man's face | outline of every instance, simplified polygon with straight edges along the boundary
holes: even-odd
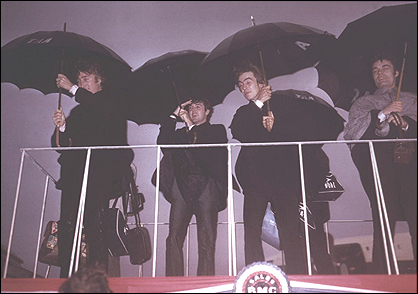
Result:
[[[395,70],[393,64],[389,61],[385,59],[381,60],[378,60],[373,64],[372,71],[374,81],[377,88],[382,89],[390,89],[396,86],[396,78],[399,74],[399,72]]]
[[[208,115],[210,111],[205,109],[204,103],[203,102],[199,102],[197,103],[193,103],[189,105],[188,111],[191,121],[192,119],[193,124],[198,125],[205,123],[207,119],[207,115]]]
[[[80,72],[78,76],[77,82],[79,87],[83,88],[88,91],[94,94],[102,90],[101,83],[101,79],[97,77],[93,74],[90,74],[86,72]]]
[[[245,72],[239,76],[239,80],[238,85],[240,91],[244,96],[247,100],[252,101],[250,100],[255,100],[261,88],[260,89],[260,84],[258,84],[253,72]]]

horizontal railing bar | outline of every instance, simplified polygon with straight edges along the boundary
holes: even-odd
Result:
[[[60,150],[85,150],[90,149],[94,150],[99,149],[124,149],[147,148],[156,148],[159,146],[162,148],[187,148],[210,147],[216,147],[239,146],[264,146],[287,145],[296,145],[300,144],[304,145],[319,144],[339,144],[343,143],[347,144],[353,144],[373,142],[382,143],[386,142],[413,141],[417,141],[416,137],[411,139],[384,139],[362,140],[349,140],[327,141],[317,141],[283,142],[274,142],[252,143],[227,143],[205,144],[166,144],[140,145],[118,146],[98,146],[76,147],[61,147],[27,148],[21,148],[21,150],[31,151]]]

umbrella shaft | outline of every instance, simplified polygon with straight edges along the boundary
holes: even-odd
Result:
[[[263,75],[264,85],[267,85],[266,75],[265,72],[263,59],[261,50],[259,50],[259,54],[261,65],[262,73]],[[266,102],[267,111],[270,112],[270,105],[268,99]]]
[[[399,100],[402,83],[404,70],[404,69],[406,61],[407,45],[409,43],[405,42],[404,49],[404,55],[402,65],[400,76],[399,84],[398,85],[398,89],[396,99],[397,102]]]
[[[167,68],[169,72],[170,78],[172,82],[172,84],[174,88],[175,94],[178,104],[178,106],[182,107],[181,106],[181,103],[179,98],[176,86],[171,70],[170,66],[167,66]]]
[[[61,109],[61,103],[62,91],[60,87],[59,90],[59,94],[58,105],[58,109],[62,110]]]

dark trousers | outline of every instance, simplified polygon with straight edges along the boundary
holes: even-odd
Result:
[[[410,164],[394,164],[392,150],[383,148],[381,143],[375,144],[376,155],[381,182],[392,235],[394,236],[396,221],[403,220],[407,221],[411,237],[415,267],[417,258],[417,160],[416,154]],[[369,152],[361,146],[356,146],[352,151],[353,162],[354,162],[359,171],[362,184],[370,201],[373,223],[373,240],[372,263],[371,274],[387,274],[387,267],[379,214],[377,205],[376,194]],[[392,259],[391,255],[389,242],[388,241],[389,260]]]
[[[290,189],[283,188],[279,190],[276,189],[269,193],[265,189],[261,194],[260,191],[248,190],[244,191],[244,228],[245,250],[245,259],[246,265],[259,261],[265,261],[261,236],[263,220],[268,201],[272,203],[272,209],[274,213],[280,237],[281,246],[284,251],[286,264],[285,271],[288,274],[307,274],[307,258],[303,222],[299,220],[299,204],[300,198],[297,192]],[[322,225],[329,219],[328,203],[312,203],[307,205],[310,207],[315,225],[315,230],[310,229],[309,234],[310,240],[311,258],[313,259],[319,274],[336,274],[331,257],[327,251],[327,247],[326,236]]]
[[[108,199],[100,197],[92,196],[101,194],[92,193],[93,188],[91,186],[86,197],[85,216],[83,224],[86,237],[86,241],[88,248],[87,264],[92,264],[97,263],[107,271],[108,259],[108,255],[106,237],[106,214],[108,206]],[[74,237],[80,194],[74,191],[71,192],[63,191],[61,199],[61,211],[59,229],[59,260],[61,268],[60,275],[61,278],[67,278],[69,273],[70,261]]]
[[[307,274],[306,254],[304,248],[304,240],[300,237],[299,230],[299,214],[298,210],[299,202],[299,195],[292,190],[283,188],[279,191],[272,188],[269,190],[244,190],[244,219],[245,263],[248,265],[254,262],[265,260],[262,244],[261,234],[262,230],[262,224],[268,201],[272,202],[272,209],[275,214],[276,223],[278,226],[280,241],[285,254],[286,266],[285,272],[288,274]]]
[[[184,276],[184,269],[183,246],[187,232],[188,227],[193,214],[196,216],[198,243],[198,263],[197,276],[210,276],[215,275],[215,249],[217,233],[218,209],[219,190],[214,180],[210,178],[207,185],[198,199],[198,203],[192,212],[184,200],[179,190],[176,179],[173,184],[169,223],[169,234],[166,240],[166,276]]]
[[[98,264],[107,270],[108,264],[108,253],[106,237],[107,232],[106,215],[109,205],[109,200],[120,195],[122,188],[122,178],[124,175],[129,177],[129,166],[122,165],[122,161],[114,163],[110,168],[110,165],[101,164],[91,165],[88,181],[83,223],[84,227],[83,232],[85,233],[88,249],[87,264]],[[59,231],[59,259],[61,267],[60,277],[64,278],[68,277],[70,262],[72,248],[81,192],[81,180],[82,172],[72,176],[71,181],[62,187],[61,205]],[[68,180],[70,175],[65,175]]]
[[[91,154],[91,158],[88,179],[85,210],[84,211],[84,231],[88,248],[87,264],[97,264],[107,270],[108,264],[108,254],[106,238],[106,215],[109,205],[109,200],[118,197],[126,187],[124,183],[132,178],[132,172],[130,166],[133,156],[132,150],[94,150]],[[60,211],[59,236],[59,260],[61,268],[60,278],[67,278],[70,264],[70,259],[72,248],[83,179],[85,162],[84,152],[65,151],[69,153],[62,153],[58,161],[61,165],[60,178],[56,185],[57,189],[62,190]]]
[[[309,229],[310,247],[311,251],[311,257],[318,273],[319,274],[337,274],[336,270],[333,264],[332,258],[328,251],[326,234],[324,230],[324,223],[328,221],[330,216],[329,207],[329,202],[308,202],[308,206],[312,214],[312,218],[315,225],[314,229]],[[300,221],[300,226],[303,227],[300,231],[303,235],[304,229],[304,223]]]

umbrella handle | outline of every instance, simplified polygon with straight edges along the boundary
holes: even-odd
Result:
[[[179,107],[181,108],[181,104],[177,90],[176,86],[171,70],[170,66],[167,66],[167,68],[169,72],[170,78],[172,82],[173,87],[175,92],[175,94],[177,101]],[[188,130],[186,122],[185,121],[186,129],[187,130]],[[192,143],[195,143],[196,139],[196,137],[194,137],[194,142]],[[196,135],[194,132],[194,136]]]
[[[178,94],[175,82],[173,77],[172,74],[170,66],[167,66],[167,68],[169,72],[170,78],[172,82],[174,89],[176,97],[178,104],[179,107],[181,107],[181,105]]]
[[[56,126],[56,143],[57,147],[61,147],[59,143],[59,128],[60,127]]]
[[[263,59],[261,50],[259,48],[259,54],[262,70],[263,78],[265,86],[266,85],[267,85],[266,75],[265,72]],[[269,100],[266,101],[267,113],[270,114],[271,112],[270,107]],[[255,20],[253,16],[251,16],[252,25],[255,26]],[[271,129],[266,129],[270,132],[271,132]]]
[[[62,106],[61,104],[62,98],[61,100],[62,94],[62,90],[60,86],[59,88],[59,92],[58,105],[58,109],[62,110]],[[60,63],[60,73],[64,72],[63,71],[63,61],[64,49],[62,49]],[[59,147],[61,147],[59,143],[59,128],[57,125],[56,132],[56,145]],[[64,30],[65,32],[65,29]]]
[[[56,143],[57,147],[61,147],[59,143],[59,128],[60,127],[56,126]],[[72,140],[71,138],[67,139],[69,140],[69,144],[68,147],[71,147],[72,145]]]
[[[404,54],[403,59],[400,76],[397,93],[396,100],[394,101],[398,101],[400,97],[401,88],[402,84],[403,77],[405,64],[406,62],[407,44],[409,43],[405,42],[404,47]],[[399,133],[398,138],[403,138],[403,134],[402,127],[403,126],[399,125]],[[398,117],[400,116],[396,113],[392,113],[395,115]]]
[[[259,55],[261,63],[263,77],[264,85],[267,85],[267,81],[265,72],[263,59],[261,50],[259,50]],[[272,116],[272,112],[270,108],[269,100],[266,101],[267,112],[268,116]],[[271,132],[272,129],[269,127],[266,128],[268,132]]]
[[[397,94],[395,102],[396,101],[398,101],[400,97],[401,86],[402,84],[404,69],[406,61],[407,45],[409,43],[405,42],[404,47],[404,55],[402,65],[400,76],[400,80],[399,81]]]
[[[60,73],[63,73],[63,62],[64,50],[63,48],[61,52],[60,67]],[[61,103],[62,91],[60,87],[59,89],[59,94],[58,105],[58,109],[62,109]],[[56,130],[56,145],[59,147],[61,147],[59,143],[59,128],[57,125]],[[63,31],[66,32],[66,23],[64,23],[64,27]]]
[[[263,77],[264,85],[267,85],[267,81],[265,72],[263,59],[261,50],[259,50],[259,55],[261,63]],[[269,100],[266,101],[267,111],[269,113],[271,111],[270,108]]]

